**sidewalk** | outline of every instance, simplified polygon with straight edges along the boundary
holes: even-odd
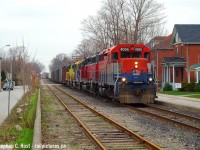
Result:
[[[200,112],[200,99],[195,98],[191,98],[184,96],[180,95],[182,96],[172,95],[162,94],[158,93],[158,98],[156,98],[156,102],[161,103],[165,105],[174,105],[180,108],[183,108],[185,110],[195,112]]]
[[[3,91],[3,89],[0,93],[0,126],[3,121],[8,115],[8,97],[9,91]],[[22,97],[24,92],[23,91],[23,86],[14,86],[14,89],[10,91],[10,112],[15,105],[21,98]]]

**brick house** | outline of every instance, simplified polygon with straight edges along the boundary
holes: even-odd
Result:
[[[176,89],[178,85],[182,82],[199,82],[200,76],[199,77],[200,71],[200,63],[199,65],[200,59],[200,25],[196,24],[176,24],[171,35],[160,38],[159,39],[161,40],[157,40],[158,38],[154,38],[146,45],[151,48],[152,52],[152,63],[154,66],[155,77],[160,85],[162,88],[166,82],[170,83],[173,87],[173,89]]]

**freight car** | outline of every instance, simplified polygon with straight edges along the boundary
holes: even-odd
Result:
[[[120,44],[110,48],[106,49],[95,55],[87,58],[81,61],[69,65],[66,71],[67,73],[66,84],[95,94],[108,97],[114,100],[118,100],[122,103],[154,103],[156,95],[156,85],[153,78],[153,74],[150,57],[150,51],[145,45],[141,44]]]
[[[62,83],[65,84],[66,80],[66,66],[63,66],[63,67],[56,69],[55,70],[51,72],[51,80],[58,83]]]

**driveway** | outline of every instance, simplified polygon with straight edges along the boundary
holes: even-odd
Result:
[[[0,126],[3,121],[8,115],[8,99],[9,91],[3,91],[3,89],[0,93]],[[23,91],[23,86],[15,86],[13,91],[12,89],[10,92],[10,112],[15,105],[21,98],[22,97],[24,92]]]

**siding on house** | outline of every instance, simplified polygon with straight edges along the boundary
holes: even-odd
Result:
[[[154,65],[155,63],[155,72],[157,75],[157,79],[158,81],[162,81],[163,70],[162,69],[162,64],[163,60],[167,57],[179,57],[184,59],[186,63],[184,67],[176,67],[175,70],[175,82],[187,82],[188,80],[188,74],[187,69],[191,66],[195,64],[200,63],[200,24],[175,24],[173,30],[172,34],[168,36],[157,38],[156,37],[151,40],[147,45],[152,51],[152,55],[151,55],[153,62]],[[194,72],[190,72],[190,81],[196,81],[195,77]],[[171,74],[170,75],[172,80],[172,68],[170,68],[170,70]],[[160,41],[155,44],[156,43],[152,43],[156,40],[155,39],[158,41]]]

